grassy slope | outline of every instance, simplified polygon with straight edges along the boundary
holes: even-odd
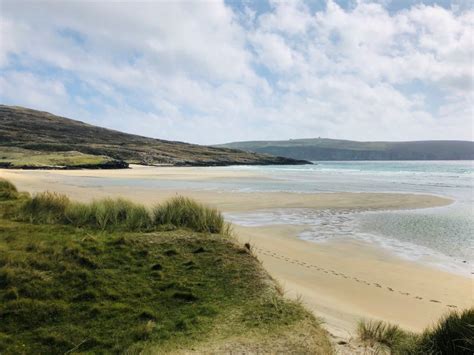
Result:
[[[474,143],[466,141],[426,141],[404,142],[360,142],[354,141],[319,138],[317,139],[300,139],[281,141],[261,141],[235,142],[220,146],[224,147],[271,154],[277,154],[298,159],[319,160],[394,160],[426,159],[430,160],[437,159],[441,160],[474,159]]]
[[[46,152],[53,153],[74,151],[97,156],[104,156],[130,163],[152,165],[156,164],[179,165],[204,165],[267,164],[293,164],[302,163],[291,159],[246,152],[230,149],[217,148],[149,138],[120,132],[90,125],[81,122],[39,111],[18,107],[0,105],[0,147],[10,147],[27,149],[37,152]]]
[[[49,152],[33,151],[28,149],[24,149],[11,147],[0,147],[0,164],[5,164],[10,163],[12,168],[35,167],[60,167],[64,166],[73,167],[87,166],[88,165],[95,166],[107,164],[114,161],[110,157],[95,155],[85,154],[78,152],[71,151],[63,152]]]
[[[0,220],[0,353],[63,353],[72,349],[76,352],[121,352],[127,349],[134,352],[175,352],[188,349],[225,351],[230,349],[278,351],[288,353],[328,354],[332,351],[325,332],[320,328],[315,318],[299,304],[282,297],[275,282],[269,277],[249,250],[234,243],[229,237],[213,234],[196,233],[189,230],[180,230],[144,233],[118,231],[105,231],[54,224],[34,224],[10,220],[15,210],[27,197],[11,201],[14,192],[0,195],[0,211],[7,212]],[[0,189],[9,187],[0,181]]]

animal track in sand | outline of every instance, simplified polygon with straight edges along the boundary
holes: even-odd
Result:
[[[349,276],[341,272],[336,271],[331,269],[328,270],[318,266],[296,259],[292,259],[269,250],[267,250],[257,247],[252,248],[260,253],[264,255],[278,259],[310,269],[313,268],[319,272],[323,272],[331,277],[330,273],[331,274],[337,277],[341,277],[345,279],[352,279],[356,282],[366,284],[367,286],[371,286],[382,289],[386,289],[390,292],[395,292],[394,288],[388,287],[384,288],[381,284],[373,282],[371,283],[365,280],[360,279],[354,276]],[[398,291],[398,293],[404,296],[410,296],[409,292]],[[430,299],[429,302],[442,304],[442,302],[434,299]],[[454,308],[459,308],[455,305],[450,304],[445,307]],[[418,300],[422,300],[425,298],[418,296],[413,297]]]

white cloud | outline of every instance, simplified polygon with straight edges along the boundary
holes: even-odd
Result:
[[[324,10],[314,11],[304,2],[271,2],[269,10],[263,13],[246,6],[242,11],[228,6],[221,1],[199,2],[154,2],[0,1],[0,98],[7,103],[25,105],[139,134],[202,143],[213,143],[246,139],[275,139],[320,136],[361,139],[472,139],[472,81],[474,12],[464,8],[455,12],[436,6],[418,5],[395,12],[387,11],[384,2],[357,2],[348,10],[330,0]]]

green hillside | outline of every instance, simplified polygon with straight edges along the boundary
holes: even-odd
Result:
[[[313,139],[300,139],[281,141],[259,141],[235,142],[218,146],[254,152],[278,155],[296,159],[303,159],[313,161],[338,160],[474,160],[474,142],[468,141],[424,141],[402,142],[364,142],[318,138]]]
[[[184,166],[264,165],[273,164],[300,164],[305,162],[263,154],[250,153],[232,149],[211,147],[150,138],[124,133],[53,115],[49,113],[25,108],[0,105],[0,167],[13,168],[123,168],[131,164]]]

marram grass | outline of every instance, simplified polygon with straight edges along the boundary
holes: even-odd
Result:
[[[462,311],[453,311],[444,316],[433,326],[426,329],[421,335],[405,331],[397,326],[380,321],[364,321],[360,322],[358,329],[359,338],[365,342],[372,346],[379,345],[389,350],[391,354],[407,354],[420,355],[424,354],[443,355],[470,355],[474,354],[474,308],[470,308]]]
[[[228,234],[228,227],[222,215],[218,210],[210,208],[198,203],[195,201],[185,197],[175,197],[168,201],[155,207],[153,211],[153,221],[155,225],[171,225],[189,228],[198,232],[220,233],[224,234]]]
[[[67,223],[77,227],[87,227],[104,230],[109,229],[120,229],[130,231],[145,231],[151,229],[151,217],[149,211],[142,205],[136,204],[124,199],[108,199],[96,200],[89,204],[76,202],[69,204],[65,211],[65,219]]]
[[[226,223],[222,215],[218,210],[208,207],[188,198],[182,197],[176,197],[155,206],[152,211],[141,205],[122,198],[107,198],[99,200],[95,200],[90,203],[82,203],[71,201],[67,196],[52,192],[43,192],[26,199],[22,204],[17,214],[19,220],[42,224],[65,224],[77,227],[104,230],[144,231],[161,230],[165,227],[186,228],[198,232],[216,234],[231,235],[230,225]],[[9,189],[15,188],[13,184],[9,187],[4,183]]]
[[[6,200],[10,200],[18,198],[19,194],[17,190],[16,186],[6,179],[0,178],[0,201]]]
[[[25,201],[22,205],[19,212],[19,218],[33,223],[41,223],[48,224],[63,223],[66,209],[71,202],[67,196],[48,191],[46,192],[40,193]]]
[[[428,329],[421,335],[420,348],[422,353],[445,354],[470,354],[474,354],[474,307],[463,311],[451,312],[442,318],[432,327]]]

